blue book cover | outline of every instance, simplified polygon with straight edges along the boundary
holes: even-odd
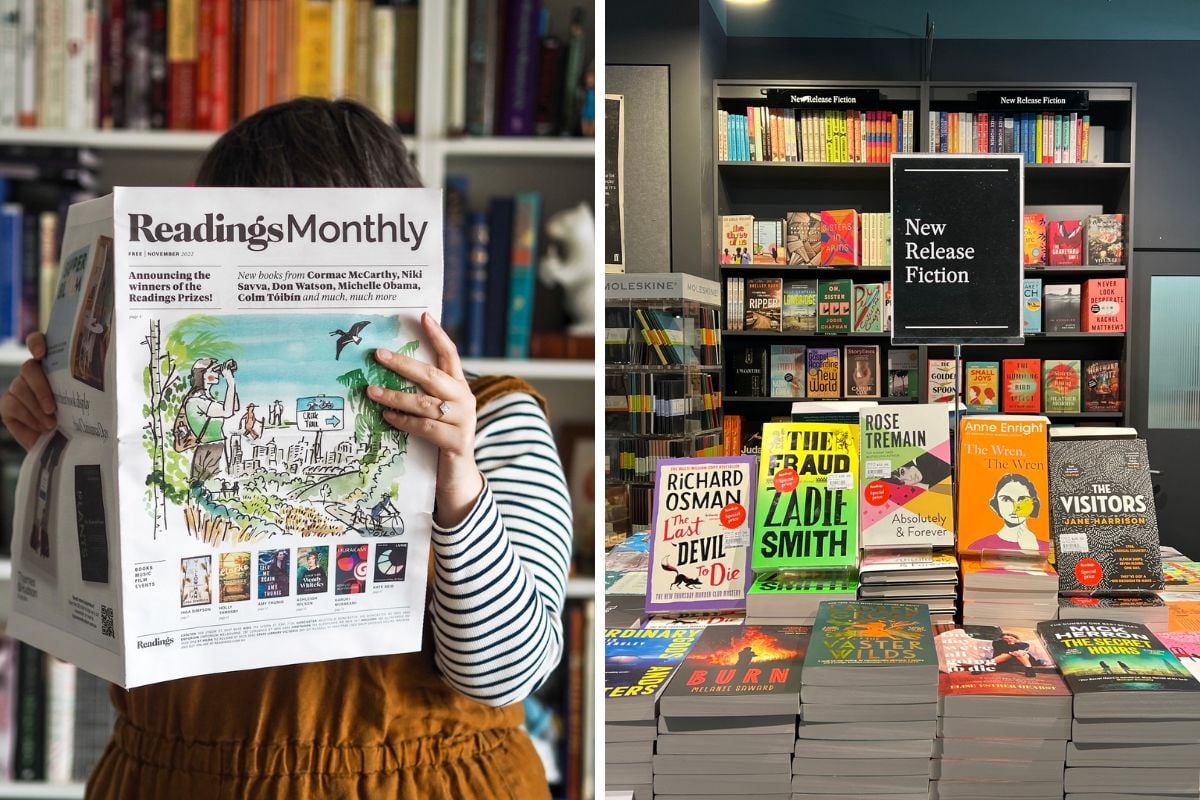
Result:
[[[1024,279],[1022,308],[1025,334],[1042,332],[1042,279]]]
[[[496,197],[491,200],[489,212],[489,253],[487,273],[485,335],[483,356],[490,358],[503,358],[507,329],[509,278],[512,249],[514,211],[514,201],[512,197]]]
[[[466,337],[466,355],[470,358],[481,358],[484,354],[484,345],[486,334],[486,317],[489,252],[489,239],[490,231],[487,214],[483,212],[471,212],[468,216],[468,256],[466,317],[465,321]]]
[[[0,339],[12,339],[16,338],[20,307],[20,280],[24,265],[22,242],[23,234],[23,209],[19,204],[4,204],[0,212]]]
[[[464,176],[447,176],[445,199],[446,206],[444,246],[445,250],[444,265],[442,326],[456,342],[462,340],[465,319],[468,248],[467,223],[467,196],[468,182]]]
[[[528,358],[532,331],[534,292],[538,268],[539,238],[542,205],[540,193],[535,192],[520,192],[515,197],[514,223],[510,273],[508,320],[505,355],[510,358]]]
[[[610,699],[657,693],[691,650],[702,631],[701,627],[651,629],[629,628],[614,628],[605,631],[605,697]]]

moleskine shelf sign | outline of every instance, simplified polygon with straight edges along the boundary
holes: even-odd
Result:
[[[960,155],[920,154],[893,154],[891,169],[893,237],[892,291],[894,311],[892,337],[893,344],[1019,344],[1023,343],[1022,302],[1023,268],[1022,245],[1023,194],[1022,156],[1018,154]]]

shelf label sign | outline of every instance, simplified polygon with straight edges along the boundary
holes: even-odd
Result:
[[[893,154],[891,168],[893,262],[892,267],[893,319],[892,342],[896,344],[1020,344],[1023,340],[1022,302],[1023,274],[1022,236],[1023,166],[1021,154],[963,155]]]
[[[1088,90],[1023,89],[1021,90],[981,90],[976,93],[976,105],[978,110],[987,111],[1030,112],[1028,111],[1066,113],[1087,111],[1089,107],[1089,94]]]
[[[765,90],[768,106],[776,107],[834,109],[843,108],[861,108],[878,104],[881,96],[880,89],[833,88],[827,87],[814,88],[774,88]]]

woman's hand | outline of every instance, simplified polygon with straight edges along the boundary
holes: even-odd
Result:
[[[45,337],[42,333],[36,332],[27,337],[26,343],[32,357],[24,362],[18,374],[10,384],[8,391],[0,399],[0,418],[17,441],[27,450],[31,447],[43,433],[53,430],[56,425],[56,404],[41,363],[46,353]]]
[[[483,490],[483,478],[474,460],[476,417],[475,398],[465,378],[457,349],[447,334],[427,312],[421,318],[421,325],[436,354],[436,364],[429,364],[383,349],[376,349],[375,358],[380,364],[417,385],[424,393],[405,393],[370,385],[367,396],[385,407],[383,418],[393,427],[432,442],[439,450],[434,521],[443,528],[454,527],[464,520]]]

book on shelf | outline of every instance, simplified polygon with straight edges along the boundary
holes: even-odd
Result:
[[[1102,135],[1090,123],[1090,115],[1076,112],[1059,114],[1047,112],[1028,112],[1009,114],[987,111],[953,111],[930,110],[928,119],[930,151],[940,153],[1021,153],[1026,164],[1051,163],[1085,163],[1103,157]]]
[[[1122,409],[1121,388],[1121,369],[1120,362],[1116,360],[1088,360],[1083,362],[1083,411],[1088,412],[1118,412]]]
[[[957,546],[960,554],[997,552],[1018,555],[1046,556],[1050,549],[1050,507],[1047,480],[1046,418],[1034,416],[979,415],[962,417],[959,435],[960,460],[957,505]]]
[[[1106,594],[1154,591],[1164,588],[1153,487],[1145,440],[1141,439],[1099,439],[1091,440],[1052,440],[1049,444],[1049,482],[1056,563],[1060,577],[1061,594]]]
[[[996,413],[1000,411],[999,403],[1000,385],[1000,363],[993,361],[974,361],[965,363],[965,400],[967,413]]]
[[[919,361],[919,351],[915,349],[895,348],[887,350],[888,386],[887,396],[895,398],[909,398],[916,400],[919,395],[919,383],[918,379]]]
[[[1125,265],[1125,214],[1096,214],[1088,217],[1085,224],[1086,254],[1086,263],[1090,265]]]
[[[819,212],[801,211],[788,212],[785,222],[786,226],[786,236],[785,243],[787,255],[788,266],[815,267],[821,265],[821,220]]]
[[[954,539],[953,487],[949,420],[945,408],[937,404],[867,408],[860,412],[861,464],[862,484],[859,502],[860,542],[864,549],[879,548],[953,546]]]
[[[881,397],[879,345],[846,345],[843,349],[844,379],[843,396],[847,398],[862,399],[877,398]]]
[[[1042,361],[1043,408],[1046,413],[1077,413],[1081,411],[1081,362],[1077,360],[1047,359]]]
[[[770,345],[770,397],[804,398],[806,394],[807,373],[806,364],[806,349],[804,345]]]
[[[1023,218],[1023,253],[1025,265],[1045,265],[1047,261],[1046,247],[1047,239],[1045,213],[1024,213]]]
[[[858,558],[857,464],[858,460],[857,426],[815,423],[766,423],[763,428],[763,443],[756,500],[755,538],[751,566],[755,571],[815,567],[835,568],[856,566]]]
[[[1081,330],[1086,333],[1124,333],[1126,329],[1126,278],[1098,278],[1087,280],[1083,285]]]
[[[857,266],[859,262],[859,221],[858,212],[853,209],[839,209],[820,211],[821,259],[820,265],[824,267]]]
[[[762,347],[745,346],[728,348],[729,383],[727,390],[731,397],[769,397],[769,373],[766,361],[766,352]]]
[[[853,281],[847,277],[842,279],[822,280],[818,282],[817,309],[817,333],[850,333],[852,329]]]
[[[754,222],[754,217],[750,215],[725,215],[720,218],[721,244],[721,264],[746,264],[751,263],[752,254],[751,245]]]
[[[1003,383],[1001,409],[1004,413],[1039,413],[1041,409],[1041,364],[1039,359],[1022,358],[1018,359],[1003,359],[1001,363]]]
[[[815,333],[817,329],[817,299],[818,281],[814,279],[807,280],[799,279],[784,279],[782,289],[782,328],[783,332]]]
[[[882,333],[884,330],[883,283],[855,283],[852,288],[852,332]]]
[[[655,719],[657,698],[698,639],[702,629],[683,627],[658,629],[618,628],[605,630],[605,677],[604,681],[605,717],[607,722],[650,720]]]
[[[836,347],[808,347],[806,356],[807,360],[807,397],[812,398],[840,398],[842,365],[841,356],[841,349]]]
[[[927,362],[926,389],[926,401],[930,403],[952,403],[957,395],[957,383],[959,378],[956,372],[957,363],[955,359],[930,358]]]
[[[1047,284],[1043,288],[1043,325],[1046,333],[1080,332],[1081,295],[1080,284]]]
[[[1043,280],[1038,278],[1025,278],[1023,284],[1023,299],[1022,312],[1024,333],[1042,333],[1043,289]]]
[[[1051,266],[1077,266],[1082,264],[1083,248],[1083,225],[1081,220],[1052,220],[1047,223],[1047,246],[1048,250],[1047,263]]]
[[[782,279],[777,277],[752,277],[745,280],[746,297],[744,329],[755,331],[780,331],[782,322]]]
[[[753,223],[753,239],[751,263],[760,264],[777,264],[782,265],[787,263],[784,241],[784,221],[776,219],[755,219]]]
[[[737,109],[720,109],[718,116],[718,159],[723,161],[830,163],[887,163],[891,152],[914,152],[913,124],[915,111],[906,108],[900,111],[859,109],[839,110],[819,110],[757,106],[742,106]]]
[[[735,456],[722,458],[659,460],[656,466],[654,503],[649,550],[649,576],[645,608],[648,613],[693,611],[725,611],[743,609],[751,575],[747,558],[754,515],[755,458]]]

